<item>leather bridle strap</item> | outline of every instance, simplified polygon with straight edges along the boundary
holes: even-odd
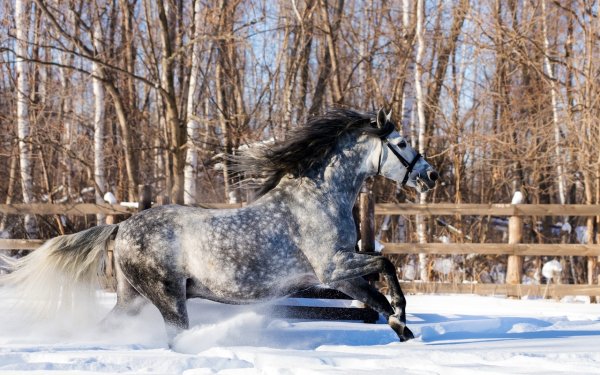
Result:
[[[386,144],[387,146],[398,159],[402,163],[406,169],[405,175],[401,184],[405,185],[416,164],[422,157],[421,153],[417,153],[411,162],[409,162],[394,148],[392,144],[389,143],[387,139],[382,139],[382,143]],[[381,166],[383,154],[383,147],[379,158],[379,162],[377,174],[380,175],[381,170]]]

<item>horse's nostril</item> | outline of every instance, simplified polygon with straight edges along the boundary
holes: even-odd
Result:
[[[439,174],[435,171],[431,170],[427,172],[427,175],[430,180],[434,182],[438,180],[439,178]]]

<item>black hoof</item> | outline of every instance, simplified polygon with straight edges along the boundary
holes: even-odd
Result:
[[[394,316],[390,316],[388,322],[391,327],[396,333],[398,336],[400,341],[403,342],[414,339],[414,335],[410,329],[405,326],[407,325]]]
[[[403,342],[416,338],[412,332],[409,328],[405,326],[401,335],[399,335],[400,341]]]

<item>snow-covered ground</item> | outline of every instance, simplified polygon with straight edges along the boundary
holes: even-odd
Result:
[[[214,374],[445,374],[600,374],[600,305],[577,302],[560,302],[544,300],[513,300],[497,297],[481,297],[466,295],[422,295],[408,296],[409,325],[418,338],[410,342],[400,344],[386,324],[366,324],[351,322],[296,321],[269,318],[264,312],[267,306],[229,306],[194,299],[188,302],[192,328],[177,337],[173,349],[169,349],[161,318],[153,307],[146,309],[140,317],[124,320],[120,326],[109,328],[94,323],[115,303],[114,294],[103,294],[100,308],[88,309],[81,307],[82,314],[51,322],[31,321],[19,307],[14,308],[6,295],[0,301],[0,373],[34,372],[41,374],[57,373],[86,374],[95,373]]]

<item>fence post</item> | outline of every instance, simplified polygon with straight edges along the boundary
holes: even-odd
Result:
[[[593,285],[595,284],[596,274],[597,258],[593,256],[589,256],[587,259],[587,279],[589,285]],[[590,302],[592,303],[596,303],[600,302],[598,299],[598,296],[590,296]],[[599,282],[600,284],[600,279]]]
[[[523,267],[523,260],[522,256],[516,255],[508,255],[506,283],[510,284],[520,284],[522,279]],[[517,244],[521,242],[522,238],[523,221],[521,217],[517,216],[512,216],[509,218],[508,229],[508,244]]]
[[[361,245],[360,252],[375,252],[375,240],[374,203],[372,197],[372,191],[365,183],[362,188],[359,197],[359,213]]]
[[[114,255],[113,251],[114,247],[114,243],[112,242],[107,248],[105,267],[105,271],[106,283],[105,288],[112,292],[116,291],[116,281],[114,271]],[[110,225],[115,224],[115,215],[106,215],[106,225]]]
[[[138,185],[138,194],[139,198],[138,212],[151,208],[152,194],[152,187],[149,185]]]
[[[159,206],[165,205],[169,205],[170,203],[170,197],[166,195],[158,195],[156,199],[156,204]]]
[[[111,241],[107,248],[107,257],[105,265],[106,269],[105,270],[106,283],[105,288],[112,292],[116,291],[116,277],[114,269],[114,241]],[[106,225],[112,225],[116,223],[116,215],[110,214],[106,216],[105,221]],[[116,204],[116,200],[113,202],[108,202],[111,204]]]

